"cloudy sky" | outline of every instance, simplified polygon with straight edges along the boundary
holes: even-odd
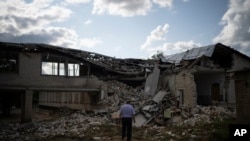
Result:
[[[118,58],[147,58],[158,51],[163,51],[165,55],[168,55],[181,52],[194,47],[204,46],[220,42],[246,54],[250,55],[250,0],[0,0],[0,41],[22,43],[42,43],[90,51]]]

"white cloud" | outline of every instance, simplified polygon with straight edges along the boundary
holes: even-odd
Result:
[[[163,26],[159,26],[151,32],[151,34],[147,37],[146,41],[141,47],[141,49],[147,49],[152,47],[152,43],[153,44],[158,41],[163,40],[165,40],[164,36],[168,31],[169,26],[170,25],[166,24]]]
[[[161,6],[159,7],[172,7],[172,2],[173,4],[172,0],[152,0],[153,2],[159,5]]]
[[[33,31],[38,31],[51,24],[51,23],[64,21],[66,19],[70,16],[71,12],[71,10],[62,7],[56,6],[51,6],[51,2],[49,0],[41,2],[37,0],[33,2],[28,4],[23,1],[15,0],[11,0],[13,1],[1,1],[0,4],[0,10],[1,8],[0,17],[0,24],[1,26],[0,33],[12,33],[12,34],[17,36],[22,34],[26,34]],[[12,31],[16,31],[17,32],[12,32]]]
[[[213,42],[220,42],[224,44],[228,45],[237,49],[240,51],[250,54],[250,34],[249,29],[250,25],[249,20],[250,22],[250,1],[248,0],[240,0],[234,1],[236,0],[230,0],[229,8],[221,19],[222,21],[220,22],[223,27],[222,31],[213,39]]]
[[[92,11],[93,14],[102,14],[106,12],[111,15],[119,15],[125,17],[131,17],[137,15],[146,15],[147,13],[150,9],[152,5],[150,0],[118,0],[120,1],[114,0],[94,0],[94,4],[93,2],[94,7]]]
[[[98,44],[102,43],[102,40],[94,38],[84,38],[86,39],[81,39],[80,41],[80,45],[86,47],[90,48],[96,46]]]
[[[199,43],[197,43],[192,40],[188,41],[180,41],[173,43],[167,42],[165,37],[168,31],[170,25],[166,24],[165,25],[156,27],[150,34],[147,38],[144,44],[141,45],[141,49],[147,51],[150,55],[151,56],[157,52],[158,51],[163,51],[165,55],[171,55],[169,54],[179,53],[195,47],[199,47],[202,45]]]
[[[87,25],[91,24],[92,22],[92,20],[88,19],[90,20],[85,21],[84,24]]]
[[[54,22],[59,22],[63,21],[70,16],[71,12],[69,9],[66,9],[62,7],[56,6],[51,6],[51,1],[47,0],[41,1],[37,0],[29,4],[22,1],[17,0],[14,0],[10,1],[1,1],[0,4],[0,10],[1,8],[0,17],[0,25],[1,27],[0,32],[3,33],[14,31],[17,31],[13,33],[16,34],[14,35],[26,33],[37,29],[43,26],[46,26]]]
[[[73,4],[77,4],[86,3],[90,2],[90,0],[65,0],[66,3]]]
[[[118,15],[124,17],[131,17],[139,15],[147,15],[147,13],[151,10],[152,6],[152,2],[153,3],[160,5],[160,7],[171,7],[173,2],[172,1],[172,0],[130,0],[94,0],[93,4],[94,8],[93,6],[92,14],[100,14],[107,13],[111,15]]]
[[[63,27],[52,26],[53,23],[66,21],[70,16],[72,12],[71,10],[64,7],[60,7],[59,5],[52,6],[52,0],[45,0],[41,1],[39,0],[35,0],[29,4],[24,1],[18,0],[6,0],[4,1],[0,1],[0,10],[1,8],[0,17],[0,41],[13,42],[22,42],[43,43],[60,46],[73,48],[77,48],[92,47],[102,42],[100,39],[88,38],[79,38],[75,30]],[[88,21],[89,24],[92,21]]]

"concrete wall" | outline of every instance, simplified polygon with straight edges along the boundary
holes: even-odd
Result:
[[[226,97],[225,102],[226,100],[228,104],[230,104],[234,105],[236,103],[235,88],[235,81],[234,74],[233,72],[231,73],[227,73],[225,88]]]
[[[249,71],[244,71],[236,72],[235,78],[236,94],[236,98],[237,106],[236,104],[237,112],[237,121],[242,124],[250,124],[250,89],[250,71],[248,70]]]
[[[44,92],[51,93],[39,98],[46,98],[46,102],[44,99],[40,101],[42,105],[53,106],[57,105],[62,106],[67,106],[73,108],[87,109],[91,109],[97,100],[100,100],[99,97],[105,94],[105,90],[103,90],[103,82],[94,77],[84,76],[68,77],[70,76],[63,76],[41,75],[41,53],[32,53],[24,52],[19,53],[18,65],[19,69],[18,68],[18,73],[0,73],[0,90],[6,91],[15,90],[20,90],[25,91],[25,94],[22,94],[21,102],[22,104],[22,122],[27,122],[31,121],[32,107],[32,97],[34,92],[46,93]],[[77,101],[79,97],[79,93],[84,93],[83,96],[85,97],[84,104],[80,103]],[[67,101],[65,104],[65,100]]]
[[[74,109],[79,109],[92,110],[98,108],[97,105],[97,101],[98,103],[101,99],[101,95],[99,91],[94,91],[90,92],[84,91],[86,92],[39,92],[39,105],[42,106],[61,107],[68,107]]]
[[[243,58],[237,54],[233,54],[233,65],[231,70],[229,71],[238,71],[243,69],[250,68],[250,61],[244,58]]]
[[[225,84],[225,89],[226,97],[225,102],[226,100],[228,104],[230,104],[234,105],[236,102],[236,95],[235,90],[236,92],[235,83],[235,77],[233,72],[243,70],[247,68],[250,68],[250,61],[237,54],[234,53],[233,56],[233,60],[232,67],[227,74],[228,75],[227,78],[228,80],[225,82],[228,84]]]
[[[220,87],[220,93],[221,101],[225,101],[225,80],[224,73],[222,72],[212,72],[212,71],[204,73],[195,73],[194,75],[192,69],[189,70],[187,69],[177,73],[173,73],[164,75],[162,79],[163,84],[167,83],[168,86],[170,90],[173,95],[177,96],[181,93],[183,93],[183,104],[189,106],[193,106],[199,103],[200,104],[208,105],[211,104],[211,87],[213,83],[219,83]]]
[[[189,106],[193,106],[196,105],[197,98],[196,93],[196,86],[193,75],[191,74],[189,70],[182,70],[184,71],[174,74],[169,74],[162,76],[165,77],[161,80],[164,81],[161,83],[167,83],[169,88],[171,92],[171,94],[176,95],[174,96],[179,96],[180,91],[184,92],[183,93],[183,105]]]
[[[19,60],[19,73],[17,74],[0,74],[0,86],[9,86],[19,88],[17,87],[28,88],[41,88],[39,87],[48,88],[54,88],[56,87],[61,88],[59,87],[66,88],[64,87],[73,88],[100,88],[101,84],[101,81],[99,81],[95,78],[87,77],[89,76],[83,77],[78,77],[58,76],[51,76],[41,75],[41,56],[40,54],[28,53],[20,53]]]

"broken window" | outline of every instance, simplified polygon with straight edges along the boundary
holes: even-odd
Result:
[[[12,52],[6,52],[4,51],[0,53],[0,73],[18,73],[18,53]]]
[[[79,76],[79,64],[74,64],[70,63],[69,65],[68,63],[68,76]]]
[[[41,70],[42,75],[46,75],[61,76],[84,76],[88,75],[88,67],[84,64],[76,60],[69,58],[57,55],[52,55],[48,53],[42,55],[42,61],[41,66],[42,72]]]
[[[58,75],[58,63],[56,62],[42,62],[42,74],[45,75]]]
[[[65,63],[59,63],[59,75],[61,76],[65,76],[66,75],[65,72]]]
[[[66,75],[65,71],[66,73],[65,63],[51,62],[42,62],[42,75],[47,75],[66,76]],[[79,66],[81,65],[77,64],[70,63],[68,64],[67,65],[67,69],[68,67],[67,72],[68,76],[80,76],[80,68]]]

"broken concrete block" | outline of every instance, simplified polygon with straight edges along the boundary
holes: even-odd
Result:
[[[167,93],[166,91],[160,91],[153,97],[153,101],[157,103],[158,104],[162,101],[164,97]]]
[[[135,119],[136,123],[135,121],[134,126],[139,127],[144,125],[148,119],[141,113],[137,113],[135,116]]]

